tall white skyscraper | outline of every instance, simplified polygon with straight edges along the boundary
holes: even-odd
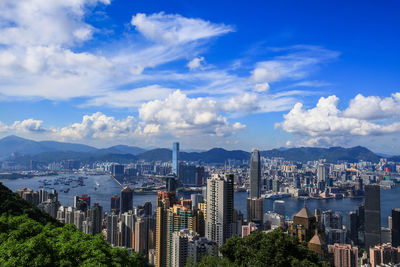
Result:
[[[222,175],[218,174],[214,174],[209,178],[207,180],[207,199],[206,234],[207,239],[216,242],[219,247],[223,245],[226,239],[231,237],[232,233],[234,193],[233,187],[234,181],[234,174],[226,174]]]
[[[179,142],[175,142],[173,143],[172,160],[172,171],[178,178],[179,174]]]

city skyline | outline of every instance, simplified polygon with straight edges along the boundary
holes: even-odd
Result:
[[[122,144],[150,147],[158,146],[169,147],[172,141],[177,140],[191,149],[207,149],[213,147],[249,150],[255,147],[262,149],[299,146],[352,146],[361,145],[380,153],[396,154],[399,149],[400,113],[399,73],[397,48],[400,41],[397,33],[400,20],[397,15],[400,5],[397,1],[390,1],[383,6],[369,1],[322,3],[315,1],[300,3],[289,1],[282,3],[254,1],[248,4],[220,2],[209,9],[209,2],[193,3],[155,1],[146,3],[130,3],[105,0],[91,1],[85,0],[46,4],[31,0],[11,4],[0,4],[0,103],[0,137],[14,134],[36,140],[55,140],[89,144],[98,147]]]

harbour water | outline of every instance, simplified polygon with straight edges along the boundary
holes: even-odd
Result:
[[[42,184],[39,180],[47,179],[58,192],[61,204],[65,206],[73,206],[73,196],[76,195],[88,194],[91,198],[91,203],[98,203],[103,207],[104,211],[110,211],[110,199],[112,195],[120,195],[121,186],[114,181],[109,175],[101,175],[95,176],[89,175],[84,181],[85,186],[71,187],[68,193],[63,192],[67,186],[62,184],[54,185],[53,181],[60,177],[76,177],[80,175],[62,175],[60,176],[36,177],[37,178],[9,180],[0,179],[2,183],[13,191],[15,191],[22,187],[27,187],[35,190],[39,190]],[[322,200],[310,199],[306,201],[308,208],[312,211],[317,208],[324,210],[332,210],[342,213],[344,221],[346,220],[346,212],[351,211],[355,209],[364,202],[364,198],[345,198],[341,199],[330,199]],[[392,208],[400,208],[400,186],[389,190],[381,190],[381,222],[382,226],[387,226],[388,222],[388,216],[390,216]],[[304,200],[292,198],[284,198],[285,204],[286,215],[290,218],[300,210],[304,204]],[[152,202],[154,210],[156,203],[156,194],[133,194],[133,206],[141,205],[148,201]],[[235,209],[239,210],[246,216],[246,204],[247,192],[236,192],[234,197]],[[267,211],[273,210],[273,200],[265,199],[264,204],[264,210]]]

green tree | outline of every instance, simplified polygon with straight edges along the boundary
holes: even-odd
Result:
[[[323,266],[323,263],[319,261],[317,255],[308,249],[305,243],[299,243],[297,239],[284,233],[280,230],[276,230],[269,233],[255,232],[244,238],[240,238],[235,236],[227,240],[227,242],[220,248],[220,252],[223,256],[222,259],[215,257],[203,257],[198,266],[273,266],[280,267],[295,266],[299,267],[318,266]]]
[[[134,253],[129,255],[127,249],[115,248],[111,248],[110,244],[104,241],[100,234],[95,236],[88,234],[83,234],[72,225],[66,225],[62,227],[58,227],[50,223],[44,225],[31,219],[27,215],[19,216],[12,216],[3,214],[0,218],[0,258],[1,266],[148,266],[146,259],[141,255]]]

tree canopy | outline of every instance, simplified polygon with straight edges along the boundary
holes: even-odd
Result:
[[[197,266],[201,267],[212,266],[224,267],[227,266],[269,266],[280,267],[295,266],[299,267],[320,266],[325,266],[318,258],[316,254],[308,249],[305,243],[299,243],[295,237],[289,236],[280,230],[276,230],[268,233],[254,231],[251,235],[242,238],[235,236],[227,240],[225,244],[219,249],[224,258],[214,257],[203,257],[201,261]]]
[[[144,257],[136,253],[128,254],[127,249],[115,248],[111,248],[110,244],[104,241],[101,234],[94,236],[80,232],[74,225],[66,225],[62,227],[58,227],[49,223],[44,225],[31,219],[26,215],[18,216],[2,215],[0,218],[0,260],[3,266],[148,266],[147,262]]]

